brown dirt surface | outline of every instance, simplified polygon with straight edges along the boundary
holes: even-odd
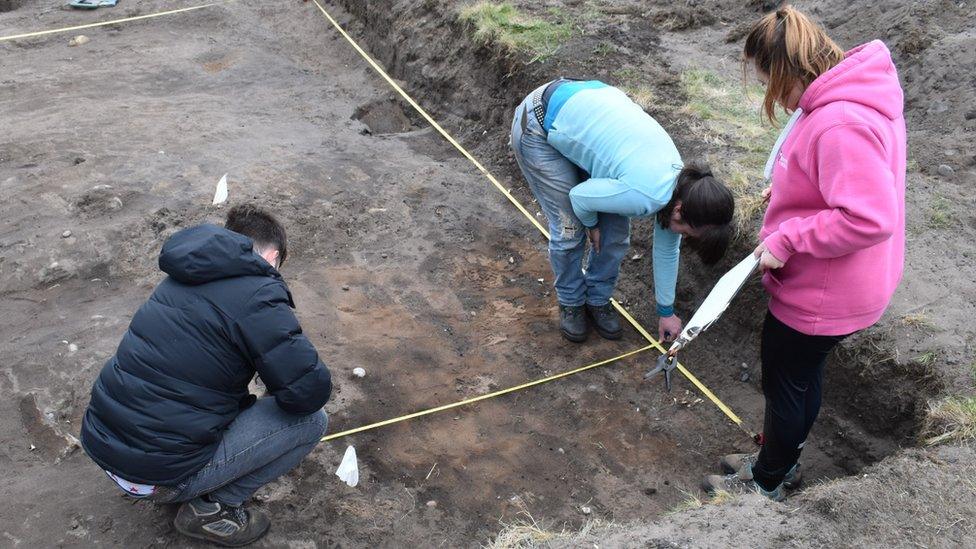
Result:
[[[209,206],[217,179],[229,172],[230,204],[253,200],[275,210],[288,225],[293,251],[284,272],[298,304],[298,316],[336,378],[336,392],[328,407],[331,432],[506,387],[639,348],[644,341],[631,330],[620,343],[592,339],[579,347],[558,338],[545,244],[534,230],[480,174],[390,92],[309,3],[296,1],[262,4],[236,2],[183,15],[83,31],[92,41],[69,48],[72,33],[0,43],[0,106],[7,122],[0,138],[0,354],[0,435],[2,544],[60,546],[186,544],[170,526],[175,510],[127,501],[73,443],[92,381],[115,348],[131,316],[160,278],[155,259],[162,242],[177,229],[222,218],[222,209]],[[738,430],[682,380],[670,396],[655,383],[641,383],[649,354],[525,392],[322,445],[295,471],[259,492],[258,502],[275,520],[264,546],[480,546],[526,510],[549,527],[577,528],[593,517],[620,522],[646,521],[685,501],[720,453],[752,447]],[[876,2],[802,2],[847,46],[877,36],[891,44],[906,84],[913,163],[909,185],[910,242],[907,277],[883,324],[846,343],[830,366],[824,410],[803,458],[810,479],[837,479],[892,455],[876,469],[910,484],[913,467],[951,476],[966,473],[939,452],[911,451],[928,398],[972,391],[974,275],[973,128],[973,4]],[[475,41],[456,13],[461,3],[438,0],[346,0],[326,5],[401,82],[504,181],[533,213],[536,209],[506,149],[510,109],[535,85],[559,74],[646,83],[661,104],[648,108],[672,130],[684,154],[727,160],[735,151],[720,143],[701,143],[679,111],[681,72],[696,65],[737,78],[737,29],[760,14],[757,2],[707,0],[676,8],[664,1],[553,0],[512,3],[534,17],[571,21],[574,31],[552,56],[530,62],[518,53]],[[756,336],[763,304],[761,289],[753,282],[719,325],[682,359],[751,426],[762,423]],[[186,2],[126,0],[113,10],[73,11],[52,0],[0,3],[0,35],[185,7]],[[633,237],[635,260],[626,262],[618,296],[645,325],[652,326],[649,225],[637,224]],[[801,496],[800,515],[837,529],[839,540],[858,525],[815,504],[829,492],[854,509],[862,481],[851,477]],[[727,264],[706,270],[691,259],[683,262],[678,308],[689,313]],[[332,475],[347,443],[358,447],[362,482],[350,489]],[[747,500],[741,505],[780,520],[795,512]],[[957,524],[937,522],[951,537],[974,520],[962,513]],[[721,517],[701,524],[731,521],[737,507],[716,506]],[[919,501],[938,503],[932,484],[924,484]],[[360,380],[350,374],[360,365],[368,374]],[[743,363],[752,379],[739,382]],[[736,255],[750,247],[745,234]]]

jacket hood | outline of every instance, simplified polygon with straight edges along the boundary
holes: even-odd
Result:
[[[899,82],[897,72],[888,49],[882,41],[876,40],[852,49],[845,54],[845,60],[819,77],[806,89],[799,102],[799,107],[808,113],[831,102],[844,101],[862,104],[875,110],[892,120],[902,118],[904,106],[903,92]]]
[[[253,251],[253,241],[245,236],[214,225],[206,224],[182,230],[172,235],[164,244],[159,259],[159,266],[162,271],[183,284],[198,285],[222,279],[244,276],[266,276],[281,278],[277,270]]]

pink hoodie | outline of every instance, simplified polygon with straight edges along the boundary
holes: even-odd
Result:
[[[906,129],[903,114],[903,93],[888,48],[880,41],[874,41],[847,52],[845,60],[813,81],[801,97],[796,121],[775,157],[772,173],[773,190],[760,235],[771,253],[786,263],[783,268],[767,272],[762,281],[771,298],[769,309],[778,320],[807,335],[844,335],[874,325],[886,308],[902,276],[905,240]]]

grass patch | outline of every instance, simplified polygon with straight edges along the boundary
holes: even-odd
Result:
[[[694,494],[689,492],[685,492],[686,499],[673,507],[668,512],[668,514],[676,514],[700,508],[706,505],[720,505],[731,501],[736,497],[726,491],[719,491],[703,500]]]
[[[951,206],[948,200],[944,198],[937,198],[931,203],[929,211],[928,224],[930,228],[941,230],[948,229],[956,225],[956,220],[951,210]]]
[[[949,397],[934,403],[930,403],[923,427],[923,434],[926,444],[934,445],[952,442],[960,443],[976,441],[976,397]]]
[[[546,59],[556,53],[561,44],[571,35],[572,27],[560,11],[553,9],[548,12],[553,20],[545,20],[529,16],[521,12],[508,2],[479,1],[460,10],[459,18],[474,29],[473,38],[482,44],[497,43],[515,52],[531,54],[530,63]]]
[[[765,91],[758,85],[743,86],[742,82],[727,79],[707,70],[694,69],[681,74],[680,84],[687,98],[684,105],[679,108],[679,113],[688,118],[692,134],[710,146],[728,149],[730,160],[712,166],[734,193],[737,207],[737,224],[740,232],[751,232],[764,206],[759,194],[764,187],[763,172],[766,160],[777,138],[779,128],[764,123],[760,113],[760,101]]]
[[[620,89],[626,93],[630,98],[633,101],[646,111],[653,105],[655,104],[656,97],[652,89],[646,85],[636,84],[638,85],[621,86]]]
[[[548,529],[537,522],[528,510],[524,502],[520,499],[515,503],[519,510],[517,517],[513,522],[507,523],[502,522],[503,528],[492,541],[483,547],[487,549],[519,549],[551,546],[552,543],[575,546],[595,528],[607,528],[615,526],[612,522],[608,522],[598,519],[587,520],[579,530],[571,531],[564,529],[557,532]]]

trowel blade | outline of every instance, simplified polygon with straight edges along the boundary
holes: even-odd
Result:
[[[680,337],[689,341],[706,329],[719,318],[757,267],[760,261],[751,253],[720,278],[691,319],[685,326]]]

